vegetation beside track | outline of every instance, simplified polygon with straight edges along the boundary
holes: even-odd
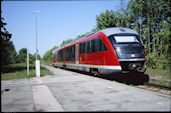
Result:
[[[27,76],[27,64],[25,63],[19,63],[15,64],[12,64],[4,66],[1,67],[1,80],[9,80],[14,79],[27,78],[34,77],[36,76],[35,69],[35,64],[30,64],[29,67],[29,76]],[[41,72],[40,70],[40,76],[51,75],[52,75],[54,74],[47,69],[41,66],[40,67]]]
[[[154,69],[151,68],[147,68],[146,72],[145,73],[147,74],[152,78],[162,79],[167,80],[171,80],[170,69],[169,68],[165,69],[158,68]]]
[[[164,80],[149,80],[149,83],[152,84],[153,84],[166,87],[170,87],[171,89],[171,81],[168,82]]]
[[[145,73],[149,75],[150,80],[149,81],[150,84],[154,84],[162,86],[171,87],[171,77],[170,70],[171,72],[170,68],[164,69],[158,67],[158,68],[155,69],[149,68],[148,67]]]
[[[47,60],[49,61],[41,60],[40,63],[43,64],[50,66],[52,66],[52,61]]]

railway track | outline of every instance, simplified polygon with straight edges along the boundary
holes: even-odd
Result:
[[[135,87],[148,90],[160,93],[165,94],[171,96],[171,87],[168,87],[156,84],[148,83],[144,83],[146,84],[135,86]]]
[[[132,75],[125,75],[127,76],[121,75],[117,76],[114,80],[118,82],[123,83],[127,85],[131,85],[131,84],[135,87],[143,89],[152,91],[164,94],[171,96],[171,80],[166,80],[160,79],[149,77],[149,75],[144,75],[144,77],[135,75],[134,74]],[[148,76],[149,78],[147,81]]]
[[[149,77],[146,77],[150,75],[145,75],[144,77],[135,75],[129,75],[123,76],[125,75],[121,75],[117,76],[117,77],[113,79],[110,79],[106,78],[109,80],[114,80],[121,83],[128,85],[133,85],[135,87],[143,89],[152,91],[164,94],[171,96],[171,80],[166,80],[153,78],[149,78],[149,80],[146,79]],[[163,84],[161,82],[162,80]]]

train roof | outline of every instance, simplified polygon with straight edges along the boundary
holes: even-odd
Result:
[[[134,30],[128,28],[118,27],[110,27],[112,28],[108,28],[100,30],[95,31],[91,33],[80,39],[74,41],[70,43],[70,44],[77,41],[82,40],[82,39],[87,37],[91,35],[99,32],[103,32],[107,37],[114,34],[118,34],[123,33],[121,34],[126,33],[137,34],[138,36],[138,33]]]
[[[120,27],[110,27],[112,28],[101,29],[103,30],[98,30],[89,34],[86,36],[80,39],[70,42],[70,43],[63,46],[52,51],[54,52],[52,53],[56,52],[60,49],[67,47],[67,46],[72,45],[87,37],[91,35],[99,32],[103,32],[107,37],[114,34],[121,34],[122,32],[122,34],[126,33],[137,34],[138,36],[138,33],[134,30],[128,28]]]
[[[113,34],[127,33],[137,34],[138,36],[138,33],[134,30],[128,28],[118,27],[111,27],[113,28],[108,28],[100,30],[97,32],[102,32],[107,36],[109,36]]]

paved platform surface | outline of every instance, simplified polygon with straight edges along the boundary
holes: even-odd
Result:
[[[48,67],[55,75],[46,76],[38,78],[24,79],[13,80],[1,81],[1,104],[2,112],[22,112],[27,111],[31,112],[38,111],[95,111],[171,111],[171,97],[166,95],[161,94],[146,90],[141,89],[126,85],[113,81],[106,80],[101,78],[94,77],[87,75],[79,73],[52,67]],[[5,89],[9,89],[9,91],[5,91]]]

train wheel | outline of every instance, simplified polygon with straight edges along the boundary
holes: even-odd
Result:
[[[100,72],[99,74],[98,69],[91,69],[91,74],[92,72],[93,76],[101,77]]]

